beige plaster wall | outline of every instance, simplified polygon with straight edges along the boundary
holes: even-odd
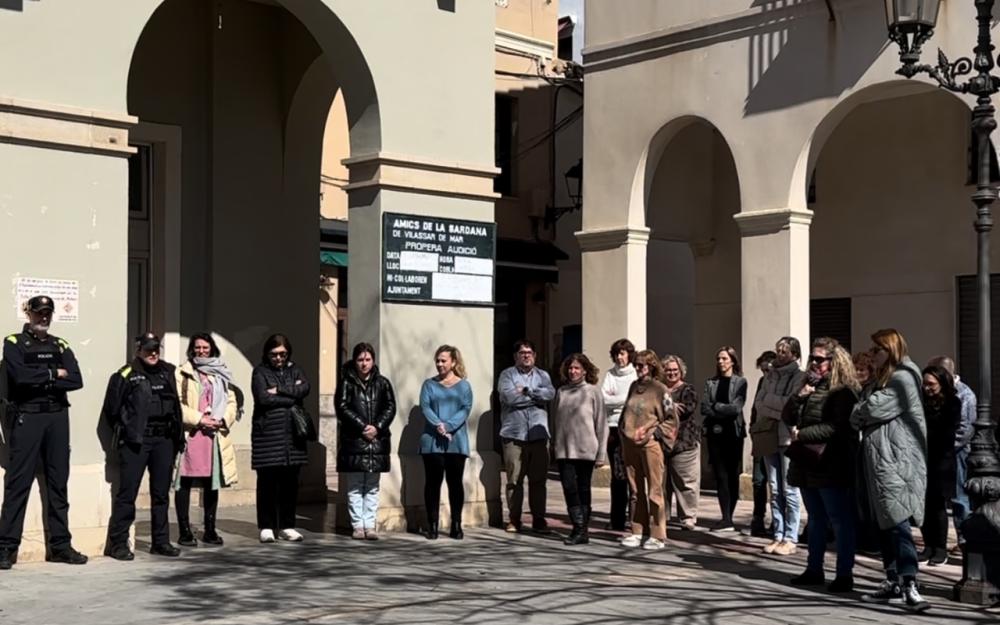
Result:
[[[316,317],[318,184],[323,128],[335,86],[313,71],[309,92],[330,94],[316,113],[318,98],[297,98],[300,76],[308,76],[315,46],[293,19],[275,18],[278,7],[235,0],[209,4],[176,0],[164,4],[156,19],[169,25],[132,62],[135,45],[160,1],[140,0],[127,3],[32,2],[17,10],[0,10],[0,55],[19,62],[0,64],[0,95],[64,106],[102,109],[116,115],[137,111],[145,120],[183,127],[181,289],[181,336],[208,327],[217,330],[224,354],[240,380],[247,380],[264,336],[274,330],[287,330],[297,346],[297,358],[316,384],[318,330]],[[492,163],[492,104],[494,7],[486,3],[464,3],[452,11],[436,4],[335,0],[284,0],[281,4],[309,25],[309,32],[340,61],[340,79],[364,95],[358,75],[370,72],[379,103],[376,118],[369,103],[356,104],[352,117],[352,150],[385,151],[451,163],[481,166]],[[0,250],[0,264],[14,276],[81,278],[82,324],[56,330],[78,347],[88,387],[74,397],[72,504],[71,521],[80,549],[99,553],[109,510],[103,453],[96,434],[96,419],[107,374],[121,364],[126,304],[125,280],[127,171],[124,159],[0,144],[0,188],[5,232],[32,231],[49,219],[63,228],[56,233],[57,255],[28,254],[26,237]],[[473,354],[489,353],[491,320],[478,311],[456,310],[443,318],[453,324],[464,323],[479,341],[468,349]],[[249,422],[236,429],[244,492],[254,484],[246,463]],[[492,203],[479,201],[471,212],[462,201],[448,210],[451,215],[492,217]],[[25,560],[38,557],[39,516],[29,513],[29,538],[35,546],[21,551]],[[337,25],[345,25],[364,58],[364,67],[344,51],[351,42]],[[193,23],[203,23],[213,36],[189,37]],[[420,196],[428,211],[435,211],[442,198]],[[361,230],[355,240],[377,240],[375,230]],[[405,213],[410,204],[408,195],[390,208]],[[6,326],[20,325],[9,303]],[[379,320],[378,306],[357,312]],[[409,322],[388,307],[391,323]],[[359,281],[369,292],[377,292],[377,281]],[[377,275],[377,260],[359,270]],[[446,70],[429,73],[416,68],[441,67],[444,58]],[[128,88],[130,65],[135,69],[133,93]],[[221,10],[223,29],[214,29]],[[322,461],[312,464],[322,474]]]
[[[904,333],[918,364],[938,353],[955,354],[957,334],[955,276],[975,274],[975,234],[971,225],[976,212],[969,198],[972,188],[966,185],[969,111],[960,100],[942,92],[929,94],[881,101],[856,108],[836,129],[817,160],[815,217],[811,233],[813,297],[851,297],[853,301],[852,341],[856,350],[870,346],[870,334],[881,327],[897,327]],[[993,251],[993,263],[1000,261],[1000,253]]]

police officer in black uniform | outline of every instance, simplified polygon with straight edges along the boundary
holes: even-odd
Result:
[[[48,561],[84,565],[88,558],[72,548],[68,520],[67,484],[70,468],[70,435],[67,393],[82,388],[83,382],[78,363],[67,342],[48,333],[54,307],[52,299],[46,296],[35,296],[24,305],[28,321],[21,333],[7,336],[3,344],[3,360],[7,375],[8,393],[6,400],[7,417],[10,421],[9,464],[5,475],[3,504],[0,513],[0,570],[10,569],[17,559],[29,494],[39,461],[44,470],[47,505]]]
[[[183,445],[183,431],[181,425],[181,411],[174,374],[175,366],[160,359],[160,339],[154,334],[148,333],[136,339],[137,349],[134,361],[120,370],[110,380],[105,401],[106,412],[112,420],[120,456],[120,484],[114,500],[105,554],[119,560],[131,560],[135,557],[128,544],[129,530],[135,519],[135,503],[143,475],[148,468],[151,500],[152,542],[150,554],[175,557],[181,552],[169,542],[168,512],[170,487],[175,459]]]

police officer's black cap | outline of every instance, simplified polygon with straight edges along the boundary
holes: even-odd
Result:
[[[135,338],[136,342],[139,349],[151,351],[160,349],[161,343],[160,339],[156,334],[149,332]]]
[[[54,303],[50,297],[43,295],[39,295],[29,299],[27,303],[27,309],[32,312],[36,313],[47,312],[52,312],[54,309]]]

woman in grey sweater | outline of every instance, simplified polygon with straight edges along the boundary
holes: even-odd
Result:
[[[564,360],[560,369],[562,384],[553,401],[550,427],[552,431],[553,447],[558,466],[564,494],[573,528],[571,534],[563,541],[568,545],[589,543],[588,526],[591,508],[591,480],[594,469],[607,463],[606,450],[608,431],[607,419],[601,390],[598,386],[598,369],[584,354],[574,353]]]

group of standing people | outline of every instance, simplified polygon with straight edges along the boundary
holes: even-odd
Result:
[[[909,357],[905,339],[894,329],[873,333],[872,348],[853,357],[831,337],[814,339],[803,371],[800,341],[787,335],[756,360],[762,376],[753,397],[749,425],[743,419],[748,390],[736,349],[725,345],[716,352],[716,371],[698,395],[681,357],[637,349],[625,338],[610,346],[611,366],[602,379],[588,356],[574,352],[560,364],[558,389],[536,362],[536,346],[526,339],[514,344],[514,364],[500,373],[497,386],[509,532],[521,531],[526,480],[532,531],[546,533],[546,483],[550,455],[555,458],[572,528],[565,544],[588,543],[593,470],[610,464],[611,500],[608,528],[625,532],[621,545],[659,551],[665,547],[667,522],[674,499],[681,528],[696,528],[703,439],[715,481],[721,517],[712,532],[733,531],[745,438],[753,440],[754,507],[750,534],[772,538],[763,551],[786,556],[798,549],[801,504],[809,514],[807,568],[790,583],[803,586],[825,584],[824,557],[831,529],[836,543],[836,576],[828,588],[835,593],[852,591],[855,552],[868,538],[878,541],[887,578],[864,601],[898,603],[920,612],[928,607],[917,589],[918,561],[937,565],[947,560],[948,504],[958,528],[970,512],[964,484],[976,402],[973,392],[956,376],[952,359],[938,356],[921,371]],[[111,446],[119,461],[120,474],[109,527],[106,554],[121,561],[134,559],[128,540],[140,483],[147,471],[152,505],[151,554],[173,557],[181,552],[169,540],[167,516],[170,490],[175,491],[180,546],[198,545],[190,520],[190,490],[201,488],[204,513],[202,543],[222,545],[215,521],[220,489],[237,483],[236,456],[229,434],[242,417],[242,397],[211,333],[193,335],[180,368],[160,359],[160,339],[152,333],[137,337],[134,360],[110,375],[102,414],[113,430]],[[26,303],[27,323],[20,334],[9,335],[2,346],[8,386],[7,413],[13,417],[0,528],[0,570],[15,564],[36,459],[41,455],[46,474],[49,560],[82,565],[88,559],[73,548],[67,522],[68,394],[84,385],[78,363],[66,342],[48,333],[54,302],[40,295]],[[295,525],[299,470],[307,461],[311,419],[302,406],[311,386],[292,358],[292,342],[280,333],[265,340],[261,361],[253,370],[252,467],[257,473],[257,519],[261,543],[303,540]],[[341,373],[335,399],[339,427],[337,465],[345,477],[353,539],[376,540],[380,474],[390,470],[391,426],[398,409],[392,384],[378,369],[374,346],[359,342]],[[469,452],[468,421],[474,400],[460,350],[444,344],[433,355],[437,374],[423,382],[419,402],[425,425],[418,444],[425,471],[426,538],[438,539],[441,483],[448,482],[451,539],[462,539],[463,475]],[[925,550],[917,554],[911,526],[922,527]],[[766,493],[770,492],[771,526],[764,526]]]

